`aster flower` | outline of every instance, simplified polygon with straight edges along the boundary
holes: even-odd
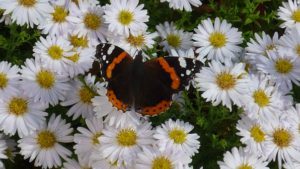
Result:
[[[8,158],[6,154],[6,151],[8,148],[6,140],[2,138],[3,136],[4,135],[0,134],[0,167],[1,169],[5,169],[5,167],[2,161],[2,159],[6,159]]]
[[[220,20],[217,16],[213,24],[210,18],[202,21],[195,30],[195,34],[193,36],[194,46],[197,47],[196,51],[199,55],[200,59],[207,57],[208,60],[216,60],[221,62],[225,62],[227,60],[234,60],[238,57],[237,53],[241,52],[242,48],[238,46],[243,40],[241,32],[239,32],[237,28],[235,28],[225,20]]]
[[[24,159],[29,159],[30,163],[35,159],[34,166],[38,167],[42,165],[42,168],[49,168],[58,167],[62,165],[61,157],[66,161],[71,154],[71,151],[61,145],[61,143],[69,143],[73,141],[73,137],[70,135],[73,130],[70,124],[66,123],[67,122],[60,117],[62,116],[57,116],[57,118],[54,114],[49,118],[48,124],[44,124],[44,126],[38,130],[31,134],[23,138],[18,141],[18,147],[21,149],[20,154],[24,156]]]
[[[84,79],[84,83],[79,81],[78,79],[75,80],[71,83],[72,89],[69,89],[74,92],[68,92],[67,96],[66,94],[66,98],[63,102],[59,103],[64,106],[73,106],[68,110],[67,115],[69,116],[73,116],[73,120],[77,119],[80,115],[81,116],[85,118],[93,118],[95,114],[93,110],[92,99],[95,95],[96,91],[95,81],[96,77],[95,76],[91,76],[91,74],[88,74]]]
[[[164,24],[160,24],[156,26],[157,31],[159,35],[162,39],[162,42],[159,44],[164,47],[163,48],[164,50],[169,52],[170,53],[175,50],[177,52],[181,51],[185,51],[189,50],[192,46],[192,40],[191,42],[192,35],[193,34],[189,32],[185,32],[181,29],[178,29],[175,27],[173,22],[169,23],[170,22],[165,22]]]
[[[281,48],[277,50],[279,51],[272,51],[267,53],[269,58],[265,57],[260,57],[258,58],[257,69],[262,72],[266,74],[268,74],[275,80],[275,84],[279,86],[281,90],[288,91],[292,89],[292,82],[296,84],[296,85],[300,85],[299,80],[300,82],[300,58],[292,53],[291,51],[286,48]]]
[[[138,125],[129,121],[122,126],[118,127],[112,126],[106,126],[103,130],[103,134],[99,140],[101,144],[100,149],[103,155],[103,158],[106,158],[111,161],[116,162],[120,164],[124,163],[125,166],[132,164],[132,160],[136,158],[137,154],[142,151],[142,148],[149,148],[153,143],[153,137],[152,139],[153,132],[151,129],[151,124],[147,122],[142,124]]]
[[[44,19],[38,27],[38,29],[41,29],[43,34],[47,34],[52,35],[61,36],[69,33],[73,25],[72,24],[68,19],[69,13],[69,9],[65,5],[67,0],[59,0],[61,1],[52,2],[51,5],[53,7],[51,12],[49,16]]]
[[[77,129],[80,133],[74,135],[74,140],[75,144],[74,149],[75,149],[75,153],[78,155],[79,159],[81,159],[89,162],[91,155],[99,149],[100,143],[99,138],[103,135],[102,130],[103,132],[103,123],[102,119],[95,118],[90,120],[85,120],[87,127],[88,128],[78,127]]]
[[[263,128],[259,121],[249,118],[246,114],[248,113],[244,113],[241,117],[236,126],[237,130],[238,130],[237,135],[242,137],[241,138],[240,141],[247,146],[244,149],[246,153],[255,154],[256,154],[259,156],[261,156],[263,154],[262,149],[265,145],[264,146],[266,139],[266,133]]]
[[[200,0],[160,0],[160,2],[168,2],[170,7],[170,8],[183,10],[183,9],[187,11],[192,11],[191,5],[197,7],[198,7],[203,4],[202,3]]]
[[[209,65],[209,67],[203,67],[199,74],[196,74],[195,82],[198,89],[203,92],[201,96],[207,100],[205,101],[212,101],[213,105],[217,105],[221,103],[227,107],[231,110],[232,102],[240,107],[242,104],[242,98],[244,94],[246,94],[248,86],[248,82],[247,75],[244,69],[245,65],[243,63],[231,64],[233,63],[228,63],[224,65],[216,61],[212,61]]]
[[[32,27],[35,25],[39,25],[44,19],[52,10],[52,8],[48,1],[49,0],[9,0],[11,1],[4,0],[0,0],[0,8],[4,10],[5,10],[3,14],[4,15],[11,14],[12,21],[17,23],[17,24],[22,26],[26,24],[28,25],[26,26]]]
[[[246,153],[243,148],[239,148],[233,147],[230,153],[228,150],[224,155],[224,157],[223,161],[219,161],[218,164],[220,168],[221,169],[230,169],[243,168],[262,169],[269,169],[267,166],[268,163],[263,161],[263,159],[262,158],[258,158],[255,154]]]
[[[107,31],[107,26],[104,22],[103,16],[104,12],[102,7],[99,5],[95,6],[88,2],[90,1],[82,0],[78,0],[78,4],[72,3],[70,6],[70,17],[68,17],[68,20],[73,23],[75,27],[74,28],[73,33],[78,34],[80,37],[85,36],[89,37],[92,41],[97,42],[98,42],[98,38],[101,42],[106,42],[105,35]]]
[[[147,25],[144,23],[149,21],[149,16],[147,15],[147,11],[143,9],[144,5],[143,4],[139,5],[138,6],[139,1],[137,0],[111,0],[109,5],[105,6],[104,14],[105,23],[109,24],[108,25],[108,30],[112,32],[116,33],[120,35],[125,35],[127,38],[130,34],[135,36],[142,31],[144,31],[147,29]]]
[[[31,99],[26,96],[23,92],[20,91],[15,94],[8,97],[7,99],[3,100],[3,103],[0,103],[0,128],[5,134],[9,135],[13,135],[17,132],[19,137],[21,137],[25,136],[29,134],[33,131],[39,129],[44,122],[45,120],[45,116],[47,116],[47,114],[44,110],[48,107],[46,105],[41,103],[35,102]]]
[[[284,47],[284,49],[288,49],[292,51],[294,55],[300,57],[300,31],[298,27],[294,27],[296,28],[292,28],[288,31],[280,38],[279,43],[280,45]]]
[[[71,64],[72,62],[71,60],[66,58],[67,56],[71,57],[74,53],[73,51],[72,53],[73,46],[70,45],[70,42],[66,41],[63,37],[49,36],[47,36],[46,39],[42,37],[39,38],[41,39],[37,42],[33,48],[34,53],[33,54],[34,57],[40,59],[44,67],[50,68],[51,69],[61,74],[65,73],[64,72],[64,68],[68,66],[67,65],[68,63]]]
[[[18,92],[19,76],[18,71],[19,73],[19,68],[16,66],[6,61],[2,61],[1,63],[0,61],[0,103],[3,99],[4,101],[8,96],[16,94]]]
[[[197,153],[200,146],[200,142],[198,141],[199,137],[198,135],[194,133],[190,133],[194,127],[188,123],[178,120],[174,121],[170,119],[160,126],[157,127],[155,131],[154,137],[160,150],[160,151],[164,151],[167,149],[177,152],[179,151],[180,153],[185,154],[190,157]]]
[[[269,76],[259,75],[250,75],[249,77],[248,90],[249,91],[244,94],[244,98],[243,104],[246,111],[247,109],[246,114],[250,117],[256,119],[262,122],[265,120],[270,120],[274,114],[280,114],[282,110],[283,110],[293,104],[293,98],[286,93],[282,91],[278,90],[278,88],[274,86],[274,84],[272,80],[271,80]]]
[[[279,19],[283,20],[284,21],[280,26],[280,27],[285,28],[291,28],[296,26],[299,25],[300,19],[300,10],[299,5],[297,2],[297,0],[288,0],[288,2],[282,2],[282,6],[279,7],[278,13]]]
[[[160,151],[155,147],[151,148],[153,149],[143,149],[143,151],[138,154],[136,161],[136,168],[151,169],[161,168],[162,165],[166,168],[178,169],[182,169],[183,167],[184,166],[191,162],[191,159],[180,153],[168,150],[164,151]]]
[[[251,66],[255,67],[252,69],[256,69],[257,57],[264,57],[262,56],[268,57],[267,52],[275,50],[280,43],[279,39],[278,34],[276,31],[273,36],[274,37],[272,37],[264,32],[263,31],[260,37],[260,35],[256,33],[254,34],[255,38],[254,39],[252,38],[251,37],[250,42],[247,42],[246,53],[245,59],[248,60],[251,65]]]
[[[266,142],[264,147],[263,148],[263,156],[270,161],[275,161],[275,159],[278,163],[279,168],[281,168],[283,162],[291,163],[292,161],[296,161],[300,162],[300,153],[299,149],[300,139],[298,131],[298,126],[293,125],[294,123],[287,121],[283,121],[283,119],[278,116],[274,116],[276,117],[271,120],[270,120],[263,124],[264,127],[266,132]]]
[[[52,70],[54,69],[46,68],[42,67],[39,59],[27,59],[24,66],[22,66],[21,75],[22,80],[21,85],[22,83],[21,88],[24,89],[24,93],[29,96],[33,98],[35,102],[36,101],[48,104],[54,105],[58,104],[59,100],[64,100],[66,92],[68,91],[70,87],[68,83],[68,79],[67,76],[59,74],[58,74]]]
[[[92,48],[87,48],[81,49],[81,48],[72,50],[74,51],[73,55],[65,57],[67,59],[71,61],[71,62],[67,64],[65,68],[64,67],[66,74],[67,74],[72,78],[80,74],[83,74],[92,68],[92,65],[94,61],[95,52],[96,52],[95,48],[94,48],[90,47]]]

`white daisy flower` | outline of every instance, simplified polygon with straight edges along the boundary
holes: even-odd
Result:
[[[207,100],[205,101],[212,101],[213,105],[217,105],[221,103],[227,107],[231,110],[232,102],[238,106],[241,106],[243,101],[242,97],[248,92],[248,88],[249,82],[247,78],[247,74],[244,69],[245,69],[245,65],[242,63],[233,64],[228,62],[228,63],[224,65],[218,62],[213,60],[209,65],[209,67],[203,67],[200,73],[196,74],[195,83],[196,81],[196,86],[198,90],[203,91],[201,96]]]
[[[263,73],[271,75],[275,82],[279,87],[281,89],[285,91],[288,91],[292,89],[292,82],[299,86],[300,84],[300,58],[296,55],[295,55],[290,51],[286,48],[281,48],[276,51],[267,52],[269,58],[265,57],[260,57],[258,58],[257,69]]]
[[[294,123],[281,121],[278,116],[274,116],[277,117],[272,120],[267,121],[261,125],[265,126],[264,127],[266,132],[266,143],[264,147],[263,148],[264,157],[270,161],[275,161],[275,159],[278,163],[279,168],[282,168],[282,162],[286,162],[289,163],[293,161],[294,160],[300,162],[300,153],[299,149],[300,143],[300,137],[298,131],[298,126],[293,126],[293,124]]]
[[[230,153],[228,150],[224,155],[223,161],[218,161],[218,166],[219,164],[220,169],[240,169],[244,168],[259,169],[269,169],[269,167],[267,167],[268,163],[263,161],[263,159],[262,158],[258,158],[255,154],[246,153],[243,148],[239,148],[233,147]]]
[[[39,58],[42,62],[43,66],[44,66],[53,70],[61,74],[65,73],[64,71],[67,66],[68,62],[70,64],[73,62],[65,57],[67,56],[71,56],[75,53],[73,51],[72,53],[73,46],[70,45],[70,42],[66,41],[63,37],[49,36],[47,36],[46,39],[42,37],[40,37],[40,39],[35,45],[33,48],[34,53],[33,54],[34,58]]]
[[[181,29],[178,29],[175,27],[173,22],[169,23],[170,22],[165,22],[164,24],[160,24],[156,26],[156,28],[160,37],[162,38],[162,42],[160,42],[160,45],[163,46],[163,50],[166,51],[170,52],[171,54],[174,49],[177,52],[182,51],[186,51],[192,48],[193,43],[191,39],[193,34],[189,32],[185,32]]]
[[[283,20],[285,22],[281,24],[280,27],[285,28],[291,28],[299,25],[300,19],[300,10],[299,5],[297,2],[297,0],[288,0],[288,2],[282,2],[282,6],[279,7],[278,13],[279,19]]]
[[[5,150],[5,154],[9,160],[13,161],[16,155],[17,155],[16,146],[17,145],[16,141],[12,138],[6,135],[0,134],[0,139],[4,140],[6,142],[7,148]]]
[[[154,38],[156,38],[158,36],[157,32],[152,33],[148,32],[144,31],[146,32],[137,33],[139,34],[135,35],[130,34],[128,37],[124,36],[120,36],[116,37],[121,39],[116,42],[114,41],[116,40],[111,39],[110,42],[120,47],[126,51],[132,56],[134,57],[138,52],[139,51],[143,49],[151,49],[155,43]]]
[[[6,61],[1,61],[0,64],[0,102],[1,102],[11,95],[15,95],[18,91],[19,77],[19,69],[16,65],[12,65],[12,64]]]
[[[199,137],[200,136],[195,133],[190,133],[194,127],[190,124],[179,120],[174,121],[170,119],[160,126],[157,127],[153,136],[155,139],[160,151],[164,151],[167,149],[171,150],[185,154],[190,157],[197,153],[200,146],[200,142],[198,141]]]
[[[61,167],[62,163],[61,157],[65,160],[73,153],[61,145],[61,143],[69,143],[73,141],[73,136],[69,135],[72,133],[73,129],[70,124],[66,124],[65,120],[61,119],[61,115],[56,117],[54,114],[49,118],[48,124],[44,124],[42,128],[27,136],[23,138],[18,141],[18,147],[20,147],[20,154],[24,156],[24,159],[29,159],[30,163],[35,159],[34,166],[38,167],[42,165],[42,168],[46,168]]]
[[[169,3],[169,7],[175,9],[185,10],[188,11],[192,11],[191,5],[197,7],[198,7],[203,4],[202,3],[201,0],[160,0],[160,2],[167,2]]]
[[[65,70],[66,74],[67,74],[72,78],[80,74],[83,74],[92,68],[92,65],[94,61],[94,57],[96,52],[96,49],[94,48],[86,48],[82,49],[81,48],[77,49],[74,49],[74,54],[70,56],[65,57],[71,61],[71,63],[66,64]]]
[[[244,101],[243,105],[246,110],[246,114],[251,118],[257,119],[261,122],[265,120],[269,120],[274,114],[280,114],[282,110],[289,106],[293,104],[293,98],[285,93],[284,93],[274,86],[270,77],[262,75],[250,75],[249,78],[248,88],[248,92],[245,93],[243,97]]]
[[[144,31],[147,29],[147,25],[144,23],[149,21],[149,17],[147,14],[147,10],[143,9],[144,5],[143,4],[139,5],[138,6],[139,0],[111,0],[109,5],[106,5],[105,8],[104,13],[105,13],[104,17],[105,21],[108,25],[108,30],[112,32],[116,33],[120,35],[124,35],[127,37],[131,34],[135,36],[142,31]]]
[[[252,66],[256,67],[257,57],[261,57],[263,56],[268,57],[267,54],[268,51],[271,51],[276,50],[276,49],[280,42],[279,41],[278,33],[276,31],[273,36],[274,37],[272,37],[264,32],[263,31],[260,37],[260,35],[256,33],[254,34],[255,38],[254,39],[252,38],[251,37],[250,42],[247,42],[246,52],[246,56],[245,57],[247,61],[248,59],[251,66]]]
[[[101,144],[100,149],[103,155],[103,158],[107,158],[111,161],[115,161],[119,164],[124,163],[125,166],[132,164],[133,160],[137,157],[137,153],[141,152],[143,148],[149,148],[154,142],[153,137],[152,139],[153,132],[151,129],[151,124],[147,122],[138,125],[130,121],[122,126],[118,127],[112,126],[106,126],[103,131],[103,135],[101,136],[99,140]]]
[[[26,26],[32,27],[35,25],[39,25],[44,19],[52,10],[52,6],[49,4],[48,0],[8,0],[10,1],[4,0],[0,0],[0,8],[5,10],[4,15],[11,14],[12,21],[17,23],[17,24],[22,26],[26,24],[28,25]]]
[[[69,19],[75,26],[73,32],[74,33],[79,35],[80,37],[85,36],[89,37],[92,41],[98,42],[98,38],[101,42],[106,42],[105,35],[107,31],[107,26],[104,22],[103,15],[103,10],[101,6],[99,5],[96,6],[89,3],[89,1],[82,0],[78,0],[78,4],[72,3],[70,6],[70,17],[68,17],[68,21]]]
[[[83,159],[78,158],[78,161],[72,159],[68,159],[67,161],[63,163],[63,165],[62,169],[91,169],[91,167],[86,160],[81,160]]]
[[[254,120],[245,115],[246,113],[242,115],[240,120],[238,122],[236,127],[238,131],[237,134],[238,136],[242,136],[241,137],[240,141],[244,144],[246,145],[245,150],[246,153],[255,154],[255,153],[259,156],[261,156],[263,154],[262,149],[265,145],[266,136],[266,132],[264,131],[263,127],[259,122],[258,120]]]
[[[279,44],[285,48],[289,48],[293,53],[295,55],[299,57],[300,57],[300,29],[297,27],[290,29],[290,31],[288,31],[280,38],[279,43]]]
[[[217,16],[213,24],[210,18],[202,21],[195,30],[195,34],[193,36],[194,46],[197,47],[196,51],[199,55],[200,59],[207,57],[208,60],[216,60],[221,62],[225,62],[227,60],[234,60],[238,57],[237,53],[241,52],[242,48],[238,45],[242,43],[243,39],[242,37],[242,33],[240,32],[225,20],[221,21]]]
[[[143,149],[143,151],[138,154],[136,161],[136,168],[149,169],[158,169],[162,168],[162,166],[167,169],[183,169],[185,165],[189,164],[192,160],[186,156],[181,154],[181,153],[168,150],[162,152],[156,149],[158,148],[154,147],[151,149]]]
[[[96,94],[96,90],[95,81],[96,77],[95,76],[91,76],[91,74],[88,74],[84,79],[84,83],[77,79],[75,80],[71,83],[72,89],[69,89],[74,92],[68,92],[66,96],[66,98],[63,102],[59,103],[64,106],[71,106],[67,113],[68,116],[73,116],[73,120],[77,119],[80,115],[84,118],[93,118],[95,113],[93,112],[92,98],[94,98]]]
[[[67,0],[59,0],[61,1],[51,3],[51,4],[53,7],[51,12],[49,16],[45,18],[44,19],[38,27],[38,29],[42,30],[42,33],[45,34],[60,36],[64,35],[69,33],[73,25],[72,24],[68,19],[69,13],[67,6],[65,6],[66,1],[69,1]]]
[[[91,155],[99,149],[100,143],[99,138],[103,135],[102,130],[103,132],[103,120],[101,119],[95,118],[88,120],[90,119],[85,120],[87,127],[88,128],[78,127],[77,129],[80,133],[74,135],[74,140],[75,144],[74,149],[75,149],[75,153],[78,155],[79,159],[81,159],[85,161],[89,161],[91,157]]]
[[[24,93],[34,99],[34,101],[38,101],[44,103],[54,105],[58,104],[59,100],[64,100],[66,93],[69,89],[70,87],[67,76],[58,74],[55,72],[53,72],[53,69],[41,67],[41,61],[40,63],[39,59],[27,59],[24,66],[22,66],[21,74],[22,80],[20,87],[24,89]]]
[[[3,100],[3,103],[0,103],[0,128],[5,134],[10,135],[14,135],[17,131],[20,138],[29,134],[33,131],[39,129],[41,126],[45,121],[45,116],[48,116],[47,115],[46,111],[45,113],[46,105],[38,102],[33,102],[33,100],[28,98],[25,94],[21,91],[17,93],[8,97],[7,99]]]
[[[2,161],[2,159],[7,159],[8,157],[6,154],[6,149],[7,151],[8,147],[6,140],[2,138],[3,136],[4,135],[0,134],[0,167],[1,169],[5,169],[5,167]]]

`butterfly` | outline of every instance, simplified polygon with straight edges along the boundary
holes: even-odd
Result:
[[[124,111],[133,109],[145,115],[151,115],[151,116],[159,114],[165,111],[170,107],[172,99],[172,95],[184,89],[196,73],[200,70],[201,62],[192,58],[176,57],[159,57],[143,62],[142,52],[139,52],[134,59],[126,52],[119,47],[111,44],[104,43],[97,45],[96,54],[96,58],[99,60],[101,76],[108,82],[107,89],[107,96],[112,105],[118,109]]]

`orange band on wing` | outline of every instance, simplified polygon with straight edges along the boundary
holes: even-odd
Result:
[[[156,115],[161,113],[165,111],[169,108],[171,102],[169,101],[164,100],[162,101],[156,105],[155,106],[147,107],[146,107],[142,109],[142,114],[147,115]]]
[[[120,63],[126,56],[128,54],[125,52],[121,52],[123,53],[120,53],[117,57],[113,59],[112,63],[109,64],[106,70],[106,74],[107,78],[111,78],[112,76],[112,72],[116,65]]]
[[[127,107],[127,105],[122,102],[118,99],[117,98],[115,94],[112,90],[107,90],[107,96],[109,100],[112,104],[112,105],[118,109],[119,110],[126,111]]]
[[[170,74],[170,77],[172,81],[171,88],[174,89],[178,89],[180,84],[180,79],[175,71],[175,69],[169,65],[167,61],[163,58],[162,57],[158,58],[158,61],[159,63],[166,72]]]

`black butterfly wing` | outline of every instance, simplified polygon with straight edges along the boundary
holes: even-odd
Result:
[[[132,66],[133,60],[131,56],[126,52],[122,49],[114,45],[110,44],[99,44],[97,47],[96,58],[98,58],[100,62],[100,66],[101,72],[102,77],[108,82],[107,93],[109,100],[114,106],[120,110],[124,110],[125,111],[132,101],[131,82],[130,77],[132,70]]]
[[[144,78],[140,78],[140,84],[139,88],[141,89],[135,98],[136,108],[142,108],[142,114],[153,115],[158,114],[167,110],[171,103],[172,98],[172,94],[173,94],[181,90],[187,85],[189,81],[194,75],[200,69],[201,63],[190,58],[169,57],[161,57],[145,62],[144,65]]]

